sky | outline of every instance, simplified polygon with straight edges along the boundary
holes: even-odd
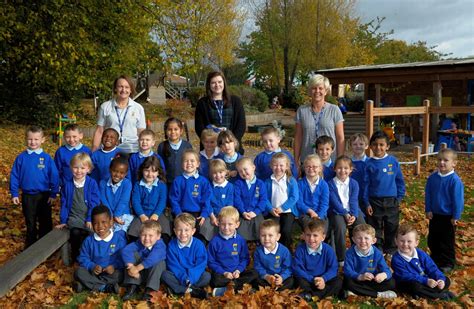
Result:
[[[355,6],[356,10],[355,15],[360,17],[362,22],[368,22],[377,17],[385,17],[380,29],[381,32],[387,32],[393,29],[395,33],[388,38],[403,40],[412,43],[420,40],[427,42],[427,46],[432,46],[437,45],[436,50],[442,53],[451,53],[447,58],[456,57],[460,58],[470,56],[474,57],[474,0],[356,0]]]

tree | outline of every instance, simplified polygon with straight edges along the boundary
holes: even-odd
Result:
[[[400,40],[386,40],[375,49],[376,57],[375,64],[394,63],[404,63],[424,61],[435,61],[440,60],[443,56],[447,56],[447,54],[443,54],[435,50],[436,46],[428,47],[424,41],[418,41],[414,43],[408,44],[404,41]]]

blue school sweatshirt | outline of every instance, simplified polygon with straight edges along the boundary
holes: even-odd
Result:
[[[238,269],[242,273],[246,268],[249,263],[249,254],[246,240],[237,233],[234,236],[228,239],[223,238],[220,234],[215,235],[209,243],[208,248],[208,265],[211,270],[219,274],[223,274],[226,272],[233,272]]]
[[[211,203],[212,213],[217,217],[221,209],[226,206],[234,206],[234,186],[231,182],[227,182],[226,187],[217,186],[211,183],[212,196],[211,197]]]
[[[387,276],[387,281],[392,277],[392,273],[390,269],[386,263],[381,251],[374,246],[372,248],[367,256],[360,255],[356,250],[356,246],[354,245],[346,251],[343,270],[344,270],[344,276],[356,280],[359,275],[366,273],[371,273],[375,275],[384,272]]]
[[[166,173],[166,180],[168,185],[172,184],[175,178],[183,173],[182,164],[182,155],[186,149],[192,149],[192,145],[188,141],[182,140],[179,149],[175,150],[169,147],[169,155],[165,154],[165,146],[168,141],[164,141],[158,145],[157,152],[163,159],[164,164],[166,168],[165,167]]]
[[[206,249],[203,243],[197,238],[193,237],[189,246],[180,247],[179,243],[177,238],[173,238],[168,244],[166,257],[167,269],[173,273],[180,283],[181,285],[186,286],[188,280],[191,285],[197,283],[207,267],[208,258]]]
[[[73,176],[70,167],[70,162],[73,156],[79,153],[86,153],[90,156],[92,156],[91,150],[85,145],[81,144],[70,150],[64,145],[58,148],[54,156],[54,161],[56,165],[59,174],[60,180],[60,185],[63,185],[67,181],[72,180]]]
[[[53,160],[48,154],[43,151],[39,154],[33,152],[30,154],[25,150],[15,159],[10,176],[10,192],[13,197],[19,197],[19,190],[26,194],[37,194],[43,192],[50,192],[50,197],[55,198],[59,190],[59,183],[58,172]]]
[[[211,181],[212,177],[209,174],[209,164],[211,160],[218,158],[218,152],[214,155],[211,156],[211,158],[207,158],[201,151],[199,155],[200,155],[200,159],[199,174],[208,179]]]
[[[183,212],[198,212],[203,218],[208,218],[211,212],[211,188],[208,179],[200,175],[196,172],[197,177],[193,176],[187,176],[181,175],[175,178],[171,190],[169,197],[172,213],[176,216]]]
[[[235,188],[234,200],[235,206],[241,214],[245,212],[253,212],[258,215],[266,211],[267,205],[267,193],[265,183],[261,180],[255,177],[255,182],[251,186],[249,190],[246,180],[238,178],[234,184]]]
[[[111,265],[116,269],[122,269],[124,266],[120,255],[121,251],[127,244],[126,235],[124,231],[112,232],[110,239],[100,239],[97,234],[89,235],[82,244],[78,259],[79,265],[91,271],[97,264],[103,268]]]
[[[99,149],[93,152],[91,157],[94,168],[92,171],[91,176],[99,184],[103,180],[108,180],[110,177],[110,164],[113,159],[120,153],[120,150],[116,147],[112,150],[107,152],[102,149]]]
[[[93,178],[86,176],[84,187],[84,201],[88,209],[88,212],[86,218],[84,218],[84,222],[91,222],[91,215],[92,209],[100,204],[100,200],[99,189],[97,184]],[[68,219],[70,211],[72,207],[73,202],[73,198],[75,187],[73,180],[73,178],[63,184],[61,190],[61,198],[60,221],[61,224],[67,224]]]
[[[100,189],[100,193],[101,203],[109,208],[111,212],[113,217],[119,217],[125,214],[130,214],[130,202],[132,189],[132,185],[129,179],[125,178],[120,182],[118,183],[119,185],[115,193],[113,191],[111,186],[112,182],[110,178],[107,180],[102,180],[99,185]]]
[[[140,263],[144,266],[144,270],[150,268],[156,265],[160,262],[166,260],[166,245],[162,239],[159,239],[152,247],[151,249],[144,247],[140,240],[138,240],[129,244],[122,249],[121,254],[123,262],[125,265],[129,263],[137,265],[137,257],[139,257],[141,261]]]
[[[148,218],[154,214],[161,216],[165,208],[167,199],[167,186],[163,182],[158,180],[152,186],[152,190],[150,191],[145,187],[141,181],[137,182],[133,187],[132,196],[132,207],[134,211],[137,216],[146,215]]]
[[[300,216],[299,215],[299,211],[297,207],[297,203],[299,199],[299,190],[297,180],[293,177],[289,177],[291,178],[287,178],[287,195],[288,199],[281,205],[281,209],[284,211],[291,209],[291,213],[296,217]],[[273,206],[271,202],[273,192],[272,187],[272,179],[270,178],[265,181],[267,193],[267,202],[266,211],[268,212],[272,210]]]
[[[333,163],[331,159],[330,161],[326,162],[327,165],[323,164],[325,163],[322,164],[323,170],[323,177],[326,182],[328,182],[333,179],[336,175],[334,168],[334,161]]]
[[[430,175],[427,181],[425,189],[425,212],[431,212],[435,214],[451,216],[454,220],[459,220],[464,206],[464,186],[459,176],[454,171],[450,175],[442,176],[437,172]]]
[[[406,261],[400,254],[398,251],[392,256],[391,266],[393,270],[393,276],[397,283],[398,284],[403,284],[403,282],[416,281],[426,286],[428,279],[440,280],[446,281],[446,278],[442,272],[438,268],[429,255],[417,247],[416,249],[419,258],[412,258],[410,262]]]
[[[353,170],[350,176],[352,178],[357,181],[357,182],[359,186],[359,200],[362,201],[366,184],[364,182],[365,174],[366,160],[369,158],[366,156],[361,160],[357,160],[354,158],[352,158],[353,168]]]
[[[292,154],[288,150],[281,149],[280,151],[270,152],[265,151],[261,152],[255,157],[254,162],[256,169],[255,173],[258,178],[264,181],[270,178],[273,172],[270,166],[271,158],[272,160],[273,155],[279,152],[283,153],[289,157],[290,161],[290,167],[292,176],[297,177],[298,173],[294,159]]]
[[[150,156],[154,156],[158,158],[160,162],[161,167],[163,171],[163,173],[166,173],[166,168],[164,162],[162,158],[159,154],[152,151],[147,155],[149,156],[144,156],[140,153],[134,153],[130,155],[129,160],[129,171],[127,177],[131,180],[132,184],[132,187],[136,182],[140,181],[138,179],[138,173],[140,165],[143,163],[146,158]]]
[[[357,217],[359,213],[359,202],[358,204],[359,188],[358,183],[353,179],[349,176],[349,211],[344,208],[340,197],[338,191],[335,181],[338,178],[334,178],[328,182],[329,192],[329,206],[328,213],[339,215],[344,215],[349,214]]]
[[[405,185],[402,172],[398,162],[394,156],[387,155],[382,159],[370,158],[366,161],[366,165],[364,182],[366,185],[364,195],[364,202],[366,206],[369,205],[369,197],[396,197],[398,201],[401,201],[405,194]]]
[[[321,242],[322,250],[321,248],[321,253],[315,253],[313,256],[308,253],[307,245],[305,243],[301,243],[296,249],[292,265],[293,265],[293,274],[310,282],[313,282],[314,277],[322,277],[326,283],[337,276],[338,266],[336,255],[333,249],[328,244]]]
[[[290,252],[285,246],[278,242],[278,247],[275,253],[269,252],[266,255],[265,248],[261,245],[257,247],[254,253],[254,268],[258,273],[260,278],[264,279],[265,275],[270,275],[279,274],[284,281],[291,276],[292,272],[291,267],[292,257]]]
[[[327,212],[329,205],[329,189],[327,184],[324,180],[320,178],[317,186],[312,194],[310,186],[306,177],[303,178],[298,180],[299,194],[299,198],[297,206],[301,216],[302,215],[307,214],[308,209],[311,209],[317,213],[320,219],[325,219],[327,216]]]

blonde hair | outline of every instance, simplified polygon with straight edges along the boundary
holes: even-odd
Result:
[[[185,158],[188,154],[190,154],[194,155],[195,158],[198,163],[200,163],[200,157],[199,155],[195,150],[191,149],[188,149],[184,150],[182,157],[182,163],[184,162]]]
[[[277,137],[281,139],[280,131],[276,128],[272,126],[271,127],[267,127],[261,132],[261,136],[262,138],[267,135],[271,134],[275,134]]]
[[[354,236],[358,233],[365,233],[373,237],[375,237],[375,230],[371,225],[367,224],[360,224],[356,226],[355,226],[352,233]]]
[[[280,152],[273,155],[270,162],[270,165],[274,164],[275,161],[280,160],[282,159],[286,161],[286,166],[287,168],[285,172],[288,178],[292,176],[291,167],[291,162],[289,158],[285,153],[281,152]]]
[[[454,162],[455,161],[457,160],[457,152],[450,148],[444,148],[439,150],[437,158],[439,159],[447,157],[445,156],[447,155],[451,155]]]
[[[220,211],[218,215],[218,219],[227,218],[229,218],[235,221],[235,222],[239,222],[239,218],[240,218],[238,210],[235,207],[231,206],[224,206]]]
[[[184,212],[175,217],[174,222],[174,223],[175,228],[179,222],[180,223],[187,224],[191,226],[191,228],[195,228],[196,224],[196,220],[194,216],[188,213]]]
[[[410,233],[414,233],[417,240],[421,239],[420,238],[420,237],[417,230],[411,225],[406,223],[399,225],[399,227],[397,233],[397,237],[406,235]]]
[[[91,171],[94,167],[94,166],[90,157],[87,153],[81,152],[82,153],[78,153],[73,156],[70,161],[70,167],[78,163],[88,166]]]
[[[210,175],[214,173],[219,172],[225,171],[228,172],[226,164],[222,159],[214,159],[209,162],[209,171]]]
[[[153,230],[159,235],[161,235],[162,228],[159,222],[154,220],[145,220],[147,221],[143,222],[140,228],[140,234],[145,230],[150,229],[148,230]]]
[[[309,95],[311,93],[311,89],[317,85],[323,85],[328,93],[330,89],[330,83],[328,78],[320,74],[316,74],[316,75],[311,76],[309,80],[308,81],[308,91]]]
[[[144,130],[140,132],[139,137],[140,138],[142,138],[144,136],[151,136],[154,141],[156,136],[156,135],[154,131],[150,129],[144,129]]]
[[[251,164],[249,165],[255,166],[255,165],[252,159],[248,157],[243,157],[241,158],[237,161],[235,167],[236,165],[236,169],[237,168],[241,166],[246,163]]]
[[[368,147],[369,143],[369,140],[367,136],[365,134],[361,133],[356,133],[352,135],[351,135],[349,139],[349,145],[353,145],[352,144],[355,140],[359,139],[364,142]]]
[[[200,139],[202,142],[204,139],[212,137],[213,138],[217,139],[218,134],[213,130],[211,129],[205,129],[201,132]]]
[[[320,157],[316,154],[309,154],[305,159],[303,163],[303,169],[309,161],[316,161],[322,168],[322,162]],[[319,177],[322,177],[322,169],[321,167],[319,174],[318,172]]]

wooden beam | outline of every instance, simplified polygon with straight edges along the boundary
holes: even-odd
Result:
[[[387,116],[406,115],[425,114],[426,112],[426,108],[427,107],[423,106],[415,107],[392,107],[378,108],[374,108],[374,116]]]
[[[440,107],[431,106],[428,111],[432,114],[436,113],[439,114],[451,114],[456,113],[461,114],[474,113],[474,105],[472,106],[460,106]]]
[[[9,290],[16,286],[20,282],[32,271],[66,243],[69,238],[69,230],[65,229],[54,229],[18,255],[14,257],[0,268],[0,298],[7,294]]]

